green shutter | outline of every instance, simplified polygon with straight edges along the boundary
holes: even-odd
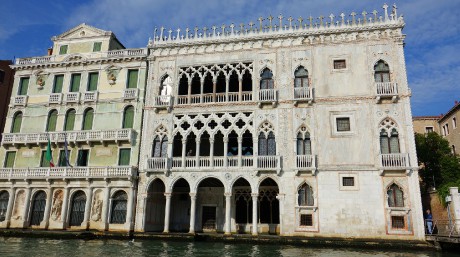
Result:
[[[75,110],[71,110],[67,112],[65,123],[64,130],[66,131],[70,131],[74,130],[75,116],[76,113]]]
[[[40,163],[40,167],[50,167],[50,164],[46,157],[46,150],[44,151],[42,151],[41,159]]]
[[[128,73],[128,83],[127,87],[130,88],[137,88],[138,74],[138,70],[129,70]]]
[[[70,93],[71,92],[78,92],[79,90],[81,78],[81,74],[72,74],[71,83]]]
[[[18,113],[14,116],[13,120],[13,124],[11,129],[11,133],[19,133],[21,128],[22,118],[22,113]]]
[[[97,52],[101,51],[101,48],[102,42],[95,42],[93,46],[93,52]]]
[[[65,167],[67,166],[66,161],[66,159],[65,150],[60,150],[59,155],[58,166],[61,167]]]
[[[126,166],[130,165],[130,157],[131,149],[120,149],[119,156],[119,166]]]
[[[83,131],[84,130],[90,130],[92,129],[93,121],[93,109],[89,109],[91,110],[86,111],[84,115]]]
[[[134,107],[132,106],[130,106],[126,108],[124,112],[123,123],[123,128],[133,128],[134,114]]]
[[[16,152],[7,152],[5,157],[5,161],[4,166],[6,168],[12,168],[14,165],[15,160]]]
[[[60,45],[60,49],[59,53],[60,55],[65,54],[67,54],[68,46],[69,45],[62,45],[61,47]]]
[[[56,75],[54,81],[53,93],[60,93],[62,92],[62,88],[63,84],[64,75]]]
[[[57,112],[58,111],[54,110],[52,111],[51,111],[48,117],[47,130],[48,131],[56,131],[57,114]]]
[[[29,77],[24,77],[20,79],[20,84],[19,95],[27,95],[29,82]]]
[[[88,91],[95,91],[97,90],[98,80],[98,73],[91,73],[89,74],[88,85]]]

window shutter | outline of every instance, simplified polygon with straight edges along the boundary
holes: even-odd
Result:
[[[42,151],[40,165],[40,167],[50,167],[49,161],[47,160],[46,155],[46,150],[44,151]]]
[[[98,73],[90,73],[89,76],[88,92],[89,91],[95,91],[97,90],[98,80]]]
[[[101,51],[101,48],[102,42],[95,42],[93,46],[93,52],[97,52]]]
[[[167,150],[168,140],[167,136],[165,136],[162,141],[161,153],[161,157],[167,157]]]
[[[161,151],[161,146],[159,136],[156,136],[154,140],[153,151],[153,157],[160,157]]]
[[[137,88],[138,74],[138,70],[129,70],[128,73],[128,83],[127,88]]]
[[[51,111],[48,118],[47,131],[56,131],[57,114],[57,112],[58,111],[55,110]]]
[[[12,168],[14,165],[15,158],[16,154],[16,152],[7,152],[6,155],[4,166],[6,168]]]
[[[307,155],[311,155],[311,142],[310,138],[305,138],[304,141],[304,150],[305,150],[304,154]]]
[[[19,113],[14,116],[13,125],[11,131],[11,133],[19,133],[21,128],[22,118],[22,113]]]
[[[62,91],[62,87],[63,83],[64,75],[56,75],[55,78],[54,82],[53,93],[61,93]]]
[[[25,78],[21,78],[20,82],[20,86],[19,95],[27,95],[28,90],[29,80],[30,80],[29,77],[23,77]]]
[[[134,114],[134,107],[132,106],[130,106],[126,108],[124,112],[123,123],[123,128],[133,128]]]
[[[70,92],[78,92],[79,90],[81,79],[81,74],[72,74],[71,85]]]
[[[268,145],[267,154],[270,155],[276,155],[276,146],[275,137],[273,133],[274,132],[270,132],[268,136]]]
[[[86,111],[84,117],[83,131],[84,130],[90,130],[92,129],[93,121],[93,109],[89,109],[91,110]]]
[[[60,45],[60,49],[59,53],[60,55],[65,54],[67,54],[68,46],[69,45],[62,45],[61,47]]]
[[[67,166],[66,159],[65,150],[60,150],[59,155],[58,166],[61,167],[65,167]]]
[[[119,158],[119,166],[126,166],[130,164],[130,157],[131,149],[120,149]]]
[[[66,131],[70,131],[74,130],[75,116],[75,110],[70,110],[69,112],[68,110],[67,116],[65,122],[64,130]]]
[[[399,148],[399,140],[398,136],[392,135],[389,140],[390,140],[390,153],[400,153]]]

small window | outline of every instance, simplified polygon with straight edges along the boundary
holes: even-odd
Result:
[[[351,187],[355,186],[354,177],[342,177],[342,184],[343,186],[347,186]]]
[[[66,54],[67,54],[68,49],[68,45],[64,45],[60,46],[59,54],[61,55]]]
[[[46,155],[47,151],[45,150],[41,152],[40,167],[50,167],[50,163],[48,159],[47,161]]]
[[[77,166],[85,167],[89,165],[88,164],[89,150],[85,149],[83,149],[78,151],[77,164]]]
[[[98,79],[99,75],[96,71],[95,73],[89,73],[88,82],[87,92],[88,91],[97,91],[98,83]]]
[[[11,168],[13,167],[15,162],[16,152],[14,151],[10,151],[6,152],[5,158],[4,165],[5,168]]]
[[[313,226],[313,215],[311,214],[301,214],[300,217],[300,226]]]
[[[71,79],[70,92],[78,92],[80,87],[81,78],[81,74],[79,73],[75,74],[73,74],[71,75]]]
[[[348,117],[343,117],[339,118],[336,118],[337,130],[337,132],[343,132],[350,131],[350,118]]]
[[[5,72],[2,70],[0,70],[0,84],[4,82]]]
[[[425,127],[425,131],[426,133],[430,133],[434,132],[434,128],[432,127]]]
[[[19,88],[18,93],[18,95],[27,95],[29,82],[30,78],[28,77],[21,77],[20,80]]]
[[[93,46],[93,52],[97,52],[101,51],[101,48],[102,42],[95,42]]]
[[[334,60],[333,65],[334,63],[334,69],[346,69],[346,61],[343,59],[339,60]]]
[[[405,221],[404,216],[391,216],[391,227],[394,229],[404,229],[405,227]]]
[[[137,88],[138,76],[138,70],[129,70],[128,73],[128,77],[127,88]]]
[[[56,75],[54,79],[53,93],[62,93],[62,89],[64,77],[64,75]]]
[[[449,125],[447,124],[445,124],[445,135],[449,135]]]
[[[457,122],[455,116],[452,120],[453,125],[453,129],[456,129],[457,125]]]
[[[120,149],[119,154],[119,158],[118,165],[121,166],[126,166],[130,165],[130,158],[131,150],[130,148],[126,148],[124,149]]]

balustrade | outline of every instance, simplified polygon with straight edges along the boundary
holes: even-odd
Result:
[[[298,87],[294,88],[294,99],[297,100],[311,100],[312,98],[312,88],[308,87]]]
[[[377,96],[394,96],[398,95],[397,84],[396,82],[376,82],[375,84],[377,92]]]
[[[0,168],[0,179],[39,179],[59,178],[68,179],[93,178],[119,178],[134,177],[138,174],[136,168],[126,166],[128,167],[61,167],[39,168]]]
[[[83,95],[83,101],[86,102],[96,102],[98,97],[98,91],[87,91],[89,92],[84,92]]]
[[[21,95],[17,96],[13,96],[11,101],[13,106],[26,106],[27,104],[28,96],[26,95]]]
[[[65,100],[65,102],[70,103],[78,103],[80,99],[80,93],[78,92],[68,92],[70,93],[66,93]]]
[[[49,96],[49,103],[60,104],[62,100],[62,93],[51,93]]]
[[[138,96],[138,89],[136,88],[127,88],[129,89],[124,89],[123,94],[123,99],[136,99]]]
[[[297,155],[296,158],[296,168],[300,170],[304,169],[308,169],[315,168],[316,164],[315,163],[315,156],[313,155]]]
[[[277,101],[277,91],[274,89],[261,89],[259,92],[259,102],[273,102]]]
[[[404,168],[404,169],[409,167],[409,155],[406,153],[397,153],[393,154],[380,154],[379,156],[381,167],[382,167],[386,169],[399,169]]]

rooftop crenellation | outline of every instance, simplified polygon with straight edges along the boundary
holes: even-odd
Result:
[[[149,38],[149,46],[161,44],[213,40],[228,38],[234,38],[301,32],[308,32],[321,31],[333,29],[345,29],[379,25],[404,23],[402,14],[398,16],[396,4],[393,4],[390,11],[388,4],[382,5],[383,13],[374,10],[370,13],[364,11],[360,13],[352,12],[348,15],[342,12],[337,16],[331,13],[329,16],[309,17],[305,19],[301,17],[297,18],[290,17],[286,17],[280,14],[276,18],[271,15],[265,18],[260,16],[256,22],[251,21],[247,24],[242,23],[238,24],[231,23],[230,25],[224,24],[220,26],[215,25],[201,28],[197,27],[191,28],[187,27],[184,31],[180,27],[175,30],[171,28],[167,30],[165,27],[155,28],[153,38]]]

